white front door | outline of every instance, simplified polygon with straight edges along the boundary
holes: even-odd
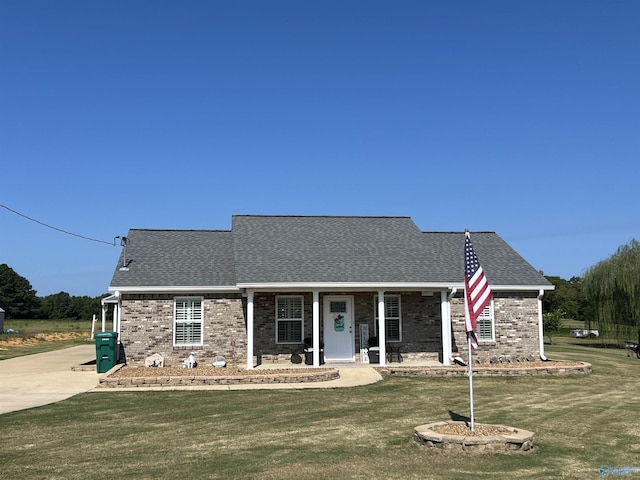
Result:
[[[326,361],[355,361],[353,297],[349,296],[329,296],[324,298],[323,308],[324,324],[324,355]]]

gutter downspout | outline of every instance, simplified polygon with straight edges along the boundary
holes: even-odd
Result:
[[[542,361],[548,361],[548,359],[544,353],[544,338],[543,317],[542,298],[544,294],[544,290],[540,288],[538,298],[538,319],[539,341],[539,356]]]

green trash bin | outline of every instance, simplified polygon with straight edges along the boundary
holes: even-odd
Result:
[[[96,348],[96,361],[97,373],[105,373],[107,372],[116,365],[117,343],[117,332],[99,332],[94,335]]]

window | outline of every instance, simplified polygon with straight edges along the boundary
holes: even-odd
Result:
[[[174,323],[174,346],[202,346],[203,314],[202,298],[185,297],[175,299],[175,306],[174,310],[175,314]]]
[[[401,323],[400,300],[400,295],[385,295],[384,299],[385,303],[385,316],[386,342],[399,342],[402,340],[401,335]],[[374,303],[374,315],[376,330],[379,322],[378,309],[378,298],[376,295]]]
[[[303,342],[303,296],[278,296],[276,299],[276,343],[281,344],[298,344]]]
[[[494,332],[494,322],[493,305],[493,301],[485,307],[485,308],[480,314],[477,319],[477,327],[476,331],[478,340],[481,341],[495,341]]]

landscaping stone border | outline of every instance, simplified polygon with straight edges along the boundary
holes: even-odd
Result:
[[[138,377],[112,377],[108,376],[125,365],[117,365],[99,379],[98,387],[109,388],[152,387],[160,387],[222,385],[237,385],[244,384],[249,385],[315,382],[321,382],[338,379],[340,375],[337,369],[309,373],[305,372],[296,373],[292,372],[267,374],[263,373],[256,375],[201,376],[197,375],[172,376]]]
[[[562,362],[553,362],[553,364],[545,365],[526,366],[526,364],[514,364],[514,366],[495,366],[491,364],[473,366],[473,374],[481,376],[523,376],[546,375],[587,374],[592,372],[592,365],[586,362],[573,362],[565,364],[558,364]],[[387,366],[376,369],[382,374],[405,376],[458,376],[465,375],[468,371],[467,367],[455,366],[408,367],[398,366]]]
[[[427,447],[475,453],[522,453],[531,451],[534,446],[534,433],[523,429],[517,429],[513,427],[498,425],[490,425],[490,426],[508,430],[508,433],[483,436],[468,436],[447,434],[436,432],[435,427],[447,425],[466,425],[466,422],[454,421],[447,422],[436,422],[415,427],[414,440],[419,444]]]

